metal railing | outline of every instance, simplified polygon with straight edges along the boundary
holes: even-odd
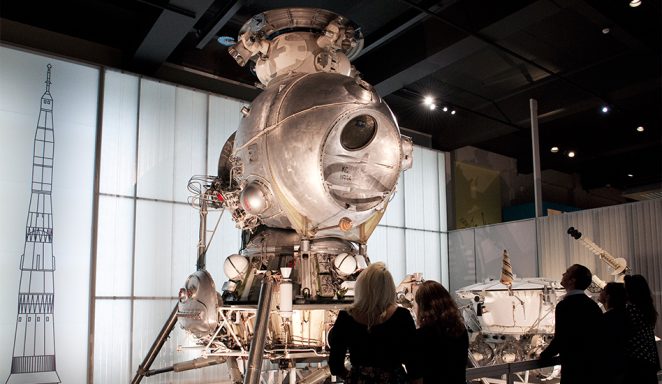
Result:
[[[505,375],[507,384],[513,384],[516,378],[516,373],[523,372],[546,367],[552,367],[560,364],[560,359],[558,356],[553,358],[544,360],[536,359],[504,364],[472,368],[468,368],[466,372],[466,377],[467,381],[489,377],[499,377]]]

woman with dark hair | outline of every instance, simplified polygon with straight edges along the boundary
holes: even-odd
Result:
[[[357,384],[404,384],[419,378],[414,350],[415,323],[409,311],[396,305],[396,288],[392,277],[384,263],[375,262],[362,271],[356,280],[354,303],[349,309],[340,311],[337,319],[329,334],[328,339],[330,348],[329,365],[332,374],[343,378],[344,383]],[[348,350],[352,370],[345,369],[345,357]],[[403,363],[407,370],[403,369]]]
[[[625,382],[641,384],[658,384],[657,373],[660,369],[659,359],[655,341],[654,330],[658,315],[653,303],[651,291],[645,278],[641,275],[626,275],[624,279],[627,296],[626,315],[628,330],[628,335],[626,346],[627,369]]]
[[[601,291],[598,301],[603,304],[605,311],[603,315],[604,325],[604,344],[605,349],[601,352],[603,367],[610,367],[604,371],[604,383],[613,384],[625,384],[626,360],[625,352],[627,339],[627,325],[625,308],[626,306],[626,293],[624,284],[615,282],[609,282]]]
[[[419,354],[422,358],[421,367],[424,384],[436,383],[465,384],[468,355],[468,333],[457,305],[445,287],[438,282],[427,280],[418,287],[415,296],[416,314],[419,327],[416,333],[417,343],[420,349]]]

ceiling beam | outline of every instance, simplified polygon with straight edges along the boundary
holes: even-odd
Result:
[[[371,43],[363,47],[353,59],[354,60],[387,42],[401,33],[430,17],[428,14],[422,12],[394,29],[386,33]],[[436,13],[442,11],[456,1],[454,1],[442,6],[438,5],[432,6],[429,10]]]
[[[199,42],[196,46],[197,49],[202,49],[208,44],[210,40],[214,38],[216,35],[227,23],[237,12],[241,7],[244,1],[240,0],[236,0],[234,3],[227,11]]]
[[[170,7],[164,8],[161,14],[143,40],[133,57],[134,64],[139,67],[149,69],[156,69],[160,65],[165,62],[170,55],[184,38],[193,28],[202,15],[206,12],[213,3],[213,0],[181,0],[169,3]]]
[[[474,36],[469,36],[453,44],[420,60],[409,67],[375,85],[376,89],[380,95],[385,96],[436,72],[474,53],[488,45],[484,40]],[[556,13],[561,9],[551,1],[545,0],[540,0],[516,12],[481,30],[478,34],[488,37],[493,41],[498,41],[516,32],[540,21]]]

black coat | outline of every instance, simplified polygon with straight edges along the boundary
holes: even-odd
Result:
[[[566,297],[557,304],[555,311],[555,332],[554,337],[547,348],[541,354],[542,359],[549,358],[559,354],[561,362],[561,384],[589,383],[600,382],[600,353],[603,349],[603,325],[602,312],[595,301],[584,294],[574,294]]]
[[[468,334],[466,330],[458,336],[449,335],[446,330],[434,325],[427,325],[420,328],[416,331],[417,351],[420,355],[421,372],[424,380],[424,384],[466,384],[466,372],[468,356]]]

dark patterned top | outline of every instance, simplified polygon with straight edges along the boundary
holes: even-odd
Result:
[[[642,312],[633,304],[626,304],[626,310],[629,332],[626,347],[626,354],[628,359],[645,361],[660,369],[658,353],[655,342],[654,329],[650,325],[645,322]]]

